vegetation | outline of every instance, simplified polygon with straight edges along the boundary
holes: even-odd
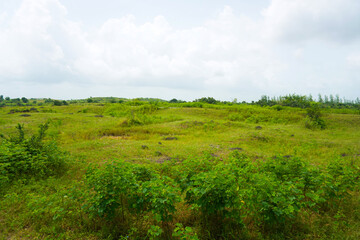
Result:
[[[274,99],[264,97],[256,103],[222,102],[209,97],[187,102],[180,100],[100,98],[67,101],[47,99],[14,100],[0,96],[0,130],[0,239],[11,239],[236,239],[360,239],[360,151],[359,147],[360,131],[360,118],[359,103],[328,98],[316,101],[310,97],[290,95]],[[338,105],[331,105],[331,99]]]

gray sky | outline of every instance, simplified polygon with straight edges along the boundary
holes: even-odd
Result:
[[[360,0],[256,0],[252,1],[238,0],[219,1],[211,0],[184,1],[158,0],[149,1],[139,0],[108,0],[104,1],[86,0],[0,0],[0,94],[12,97],[47,97],[64,99],[85,98],[91,96],[143,97],[172,98],[191,100],[208,95],[223,100],[256,100],[262,95],[276,96],[293,93],[302,94],[338,94],[351,100],[360,96]]]

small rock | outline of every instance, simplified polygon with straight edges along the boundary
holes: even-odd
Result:
[[[160,145],[163,143],[159,142],[157,143]]]
[[[140,146],[143,148],[141,149],[149,149],[149,147],[145,145]]]
[[[219,149],[220,147],[220,145],[214,145],[210,144],[209,146],[213,148]]]
[[[292,134],[291,137],[294,137],[294,134]]]
[[[255,129],[257,130],[261,130],[263,128],[260,126],[256,126]]]
[[[175,137],[169,137],[165,138],[165,140],[177,140],[179,138]]]
[[[291,155],[284,155],[283,158],[291,158],[293,156]]]
[[[101,115],[96,115],[93,117],[96,117],[101,118],[105,116]]]
[[[23,114],[19,116],[26,117],[30,117],[32,115],[27,114]]]
[[[238,147],[233,147],[235,148],[230,148],[230,150],[240,150],[238,151],[244,150],[242,148]]]

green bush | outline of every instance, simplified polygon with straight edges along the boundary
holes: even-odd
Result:
[[[318,103],[312,103],[306,110],[306,116],[307,116],[305,120],[305,127],[311,129],[325,129],[326,125],[324,120],[321,118],[322,114],[321,115],[320,107]]]
[[[17,128],[18,134],[16,137],[6,138],[4,136],[0,144],[0,169],[1,173],[0,184],[0,188],[1,188],[10,183],[16,179],[43,178],[63,173],[66,168],[66,161],[68,157],[65,153],[59,150],[55,142],[44,142],[45,133],[48,128],[48,123],[40,125],[37,133],[28,138],[25,137],[24,128],[22,125],[18,124]]]
[[[129,216],[139,214],[152,216],[153,222],[160,222],[164,225],[171,221],[176,210],[175,205],[180,202],[179,189],[173,180],[165,176],[161,176],[149,168],[120,161],[108,164],[103,168],[89,168],[86,174],[85,181],[88,187],[90,198],[87,208],[89,212],[94,216],[98,216],[108,221],[108,223],[114,230],[120,224],[127,226],[124,232],[118,233],[121,235],[126,233],[129,229]],[[161,228],[158,233],[162,234]],[[157,229],[159,226],[152,226]],[[149,230],[152,233],[151,227]]]

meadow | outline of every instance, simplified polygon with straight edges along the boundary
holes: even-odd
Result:
[[[360,108],[321,108],[316,104],[296,107],[262,104],[153,101],[145,99],[112,101],[75,101],[64,104],[38,100],[26,106],[13,106],[5,105],[0,108],[0,172],[0,239],[360,239]]]

